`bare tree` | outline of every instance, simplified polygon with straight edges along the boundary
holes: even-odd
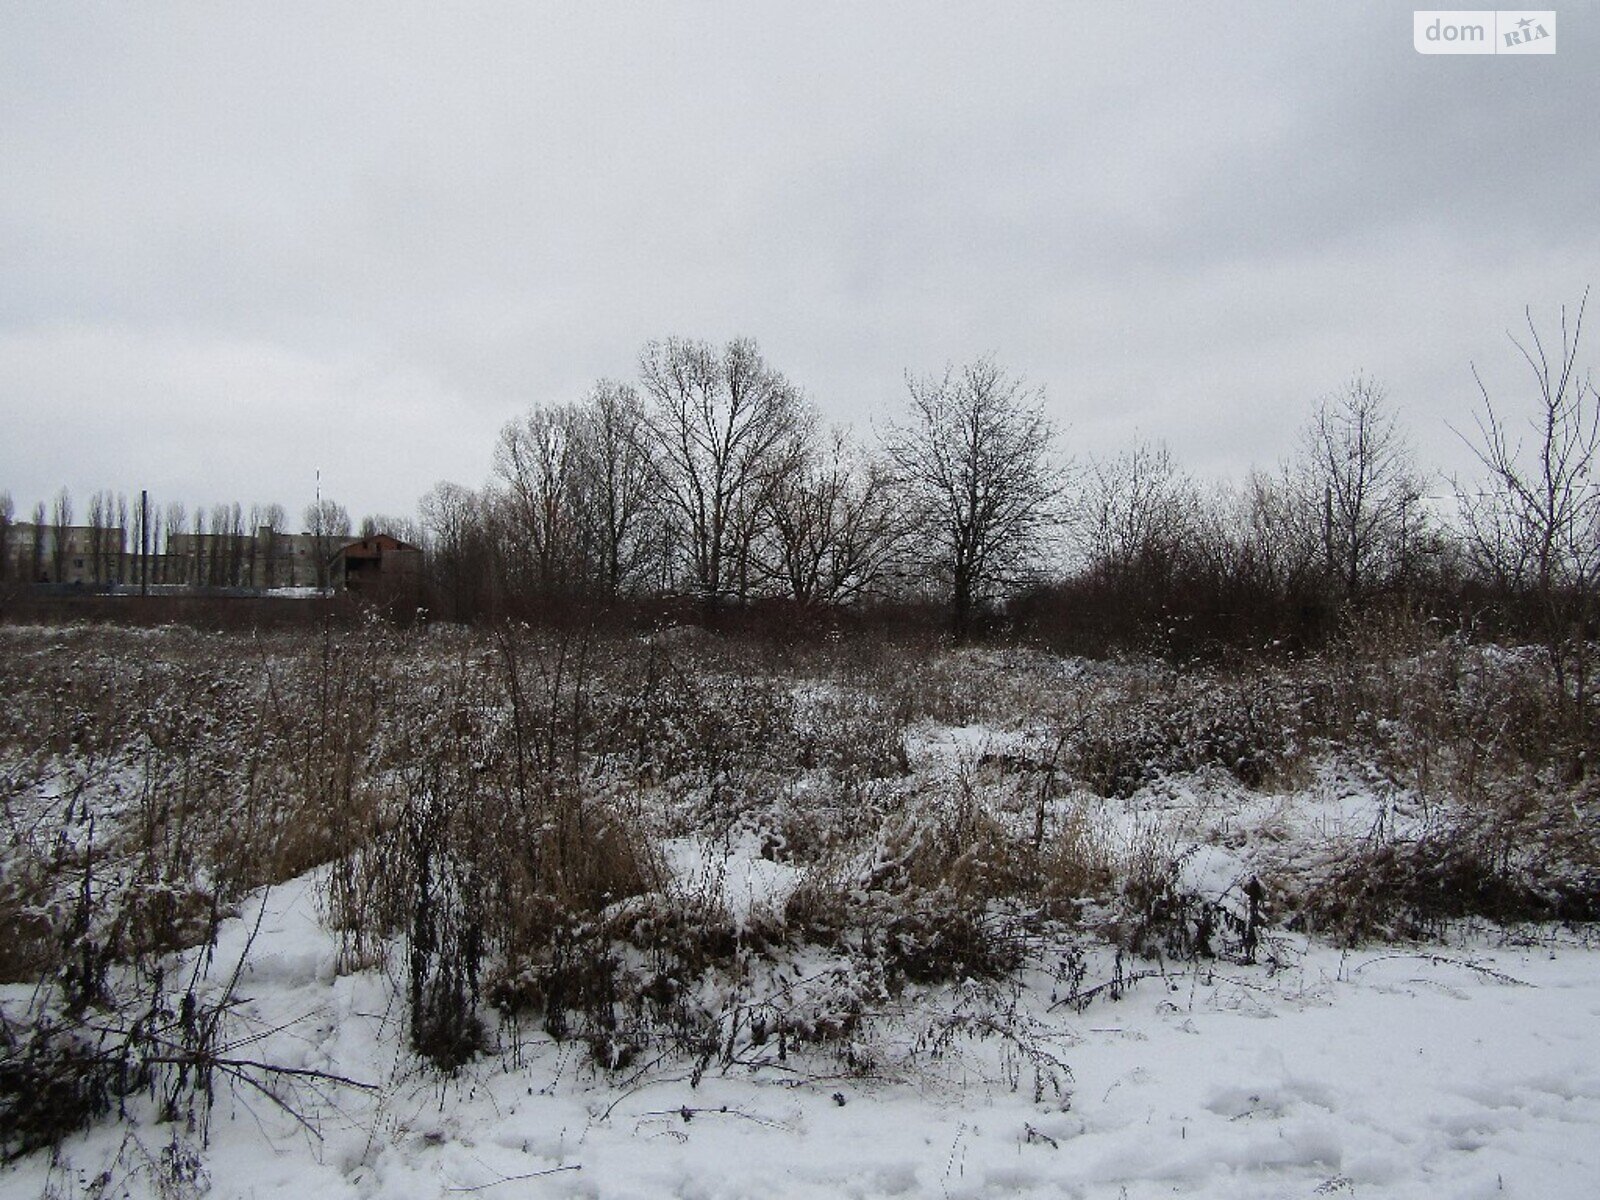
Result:
[[[148,583],[161,583],[161,578],[157,569],[161,545],[161,511],[158,505],[147,504],[145,495],[141,492],[141,502],[132,507],[130,552],[137,555],[136,569],[134,577],[141,587]]]
[[[805,606],[850,603],[874,591],[885,578],[905,530],[894,499],[891,473],[883,463],[865,461],[838,430],[824,447],[800,448],[793,454],[799,465],[776,479],[766,501],[768,513],[763,551],[758,560],[763,576],[777,585],[783,595]]]
[[[64,486],[56,496],[51,509],[51,554],[53,573],[53,582],[60,583],[65,581],[72,536],[73,505],[69,490]]]
[[[379,535],[386,535],[406,544],[422,548],[426,539],[425,527],[413,518],[391,514],[378,513],[364,516],[359,524],[358,537],[367,538]]]
[[[244,523],[245,535],[242,574],[245,585],[253,588],[258,586],[265,573],[265,558],[267,554],[267,547],[263,545],[262,531],[264,524],[262,506],[257,502],[250,506]]]
[[[947,591],[955,635],[967,636],[978,613],[1024,579],[1039,564],[1047,534],[1061,523],[1058,495],[1065,471],[1053,458],[1054,431],[1043,411],[1043,392],[1009,376],[988,357],[936,377],[907,377],[910,411],[907,424],[890,430],[886,447],[906,511],[917,533],[910,545],[913,567]]]
[[[47,563],[46,550],[47,516],[45,503],[41,501],[36,503],[32,516],[32,537],[28,555],[28,574],[29,582],[42,582],[46,580]]]
[[[15,509],[11,493],[7,491],[0,491],[0,582],[7,581],[12,573],[13,558],[15,551],[12,542]]]
[[[209,583],[208,565],[205,550],[207,543],[207,527],[205,510],[202,505],[197,504],[192,516],[190,551],[186,565],[187,580],[192,586],[203,587]]]
[[[423,497],[419,505],[422,522],[428,533],[427,543],[430,577],[451,619],[462,620],[479,613],[487,602],[491,568],[490,530],[481,497],[472,490],[453,483],[441,481]]]
[[[1476,439],[1467,440],[1489,476],[1485,490],[1476,494],[1457,488],[1471,552],[1483,570],[1535,602],[1561,702],[1581,715],[1589,702],[1590,650],[1588,631],[1600,613],[1596,595],[1600,577],[1600,480],[1595,476],[1600,446],[1600,395],[1578,361],[1587,292],[1570,322],[1565,305],[1560,314],[1561,345],[1554,359],[1528,310],[1528,339],[1510,338],[1532,373],[1537,397],[1529,421],[1532,440],[1523,442],[1496,409],[1474,367],[1484,410],[1476,418]]]
[[[252,539],[246,535],[243,511],[239,502],[235,501],[228,506],[228,524],[226,541],[225,574],[227,586],[234,587],[246,585],[250,582],[246,572]]]
[[[504,538],[503,559],[512,589],[547,596],[570,589],[580,575],[581,522],[574,479],[577,438],[582,416],[576,406],[536,406],[525,416],[503,427],[494,455],[494,471],[502,486],[498,494],[500,526]]]
[[[649,403],[647,420],[655,445],[662,492],[686,538],[687,572],[708,616],[747,587],[749,558],[763,495],[789,463],[796,433],[807,421],[807,409],[788,380],[764,361],[755,343],[747,338],[731,341],[719,351],[704,342],[670,339],[649,344],[641,355],[641,381]]]
[[[1193,484],[1178,470],[1165,444],[1143,442],[1109,459],[1094,459],[1073,513],[1090,570],[1111,581],[1165,573],[1173,564],[1200,504]]]
[[[112,543],[115,500],[111,492],[102,490],[91,494],[87,515],[88,527],[88,559],[90,580],[97,584],[106,583],[112,576],[111,560],[113,555]]]
[[[283,539],[287,523],[287,515],[281,503],[271,502],[253,508],[252,525],[253,540],[260,543],[253,552],[259,560],[259,570],[252,563],[252,581],[267,589],[281,586],[282,560],[285,556]]]
[[[1399,429],[1381,384],[1358,373],[1337,393],[1321,398],[1302,437],[1300,480],[1305,508],[1321,512],[1321,536],[1326,572],[1347,599],[1358,599],[1378,587],[1405,577],[1419,541],[1418,528],[1423,513],[1419,502],[1425,490],[1408,442]]]
[[[307,507],[303,515],[307,531],[313,539],[313,552],[315,559],[315,581],[317,588],[326,590],[330,585],[332,555],[350,536],[352,526],[348,510],[332,499],[324,498]]]
[[[584,500],[580,513],[587,554],[601,591],[612,598],[629,593],[641,586],[664,554],[662,521],[657,492],[658,474],[641,396],[633,386],[601,379],[590,392],[583,407],[572,461],[574,484]]]
[[[165,508],[165,536],[161,576],[162,582],[181,584],[192,582],[187,569],[187,563],[179,558],[179,546],[174,546],[173,539],[182,536],[188,523],[187,507],[182,501],[171,501]]]
[[[1233,511],[1224,523],[1232,527],[1231,574],[1250,591],[1280,598],[1319,590],[1324,556],[1321,538],[1322,516],[1320,508],[1308,508],[1304,502],[1305,488],[1287,466],[1276,477],[1262,471],[1251,471],[1242,490],[1231,497]]]
[[[126,582],[128,577],[127,558],[129,551],[130,511],[127,493],[118,493],[116,500],[116,521],[114,541],[115,551],[114,560],[114,579],[118,584]]]
[[[206,544],[205,583],[218,588],[236,586],[238,567],[243,556],[240,544],[242,536],[242,519],[239,504],[216,503],[211,509],[211,532]]]

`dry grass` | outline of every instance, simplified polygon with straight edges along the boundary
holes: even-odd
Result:
[[[500,1042],[496,1023],[584,1041],[607,1069],[662,1052],[687,1056],[698,1071],[781,1059],[797,1047],[855,1047],[874,1009],[909,989],[1009,977],[1048,939],[1086,930],[1127,953],[1184,959],[1219,953],[1247,960],[1275,920],[1343,939],[1416,935],[1456,916],[1594,918],[1600,889],[1600,834],[1587,757],[1595,740],[1552,704],[1538,658],[1470,645],[1397,620],[1357,631],[1315,661],[1179,672],[1153,664],[1072,664],[1030,652],[862,644],[773,649],[714,638],[644,639],[528,629],[399,631],[375,624],[313,634],[223,635],[179,631],[0,629],[0,792],[4,821],[0,979],[41,983],[39,1007],[7,1026],[0,1081],[19,1146],[48,1136],[17,1098],[67,1086],[57,1106],[69,1125],[105,1110],[104,1062],[75,1050],[73,1015],[182,1003],[133,983],[171,951],[214,939],[219,921],[252,889],[323,867],[325,917],[342,935],[346,969],[387,964],[403,989],[413,1049],[447,1071]],[[1422,836],[1383,834],[1293,861],[1261,855],[1262,876],[1225,898],[1197,896],[1181,882],[1198,833],[1151,820],[1119,836],[1105,805],[1137,806],[1169,777],[1215,779],[1252,796],[1303,788],[1313,763],[1332,753],[1356,758],[1428,815]],[[674,881],[658,851],[663,838],[690,834],[724,846],[751,845],[802,874],[782,908],[735,920],[713,888]],[[1019,737],[1018,748],[920,761],[911,751],[920,728],[981,722]],[[803,951],[835,964],[805,988],[779,978],[776,965]]]

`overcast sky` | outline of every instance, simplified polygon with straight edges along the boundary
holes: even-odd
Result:
[[[297,516],[316,486],[361,513],[408,513],[437,479],[483,484],[497,429],[531,404],[575,401],[598,376],[632,377],[647,339],[747,335],[832,418],[868,433],[900,411],[905,377],[985,354],[1044,388],[1067,449],[1081,457],[1160,437],[1197,476],[1235,476],[1286,457],[1313,401],[1362,369],[1382,380],[1428,465],[1460,470],[1469,458],[1448,427],[1471,425],[1473,360],[1508,409],[1529,395],[1506,332],[1530,304],[1546,326],[1600,276],[1600,4],[1560,7],[1556,56],[1419,56],[1412,47],[1412,3],[878,3],[164,4],[9,0],[0,7],[0,482],[22,510],[68,485],[82,510],[91,489],[150,489],[157,502],[279,501]],[[1600,363],[1600,311],[1588,356]]]

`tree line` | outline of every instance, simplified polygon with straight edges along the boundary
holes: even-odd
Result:
[[[1579,360],[1584,304],[1543,333],[1532,319],[1514,340],[1532,384],[1520,401],[1497,401],[1484,387],[1466,439],[1483,467],[1476,480],[1449,484],[1422,468],[1381,382],[1359,373],[1314,403],[1290,458],[1237,484],[1204,484],[1185,473],[1162,442],[1146,441],[1115,455],[1073,463],[1045,412],[1045,394],[987,357],[931,375],[908,375],[901,416],[871,439],[825,426],[815,405],[746,338],[719,345],[672,337],[645,345],[632,379],[600,379],[576,402],[536,405],[502,428],[484,486],[438,483],[422,499],[418,518],[367,517],[361,533],[387,532],[426,550],[429,608],[447,619],[672,610],[710,623],[767,615],[786,626],[843,619],[934,619],[962,638],[1003,623],[1082,651],[1129,646],[1174,653],[1317,640],[1349,613],[1397,600],[1444,620],[1538,635],[1579,693],[1587,691],[1600,559],[1599,403]],[[261,580],[245,531],[283,526],[281,506],[186,511],[174,504],[150,521],[169,546],[178,532],[199,559],[178,582]],[[97,492],[89,525],[111,529],[103,554],[146,537],[123,498]],[[342,506],[322,500],[303,519],[324,560],[353,529]],[[34,529],[72,524],[66,493],[34,510]],[[12,522],[10,498],[0,496],[0,522]]]
[[[910,377],[908,414],[872,447],[823,424],[815,405],[746,338],[720,346],[676,337],[645,346],[636,381],[601,380],[577,403],[536,407],[504,426],[494,450],[493,478],[480,490],[440,483],[421,501],[434,578],[450,615],[677,598],[707,622],[763,604],[801,619],[890,603],[950,604],[952,626],[964,635],[1018,583],[1037,576],[1059,517],[1065,475],[1039,392],[986,359],[927,378]]]

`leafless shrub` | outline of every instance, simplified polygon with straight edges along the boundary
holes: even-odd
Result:
[[[794,719],[798,767],[825,770],[846,789],[853,788],[872,780],[904,775],[909,769],[904,724],[893,717],[873,696],[855,688],[824,685],[806,688],[795,700]]]
[[[1093,714],[1071,746],[1072,772],[1100,795],[1126,798],[1164,774],[1186,773],[1210,766],[1222,767],[1248,787],[1259,788],[1293,775],[1303,763],[1312,733],[1315,693],[1307,694],[1291,678],[1201,673],[1168,676],[1157,688],[1135,681],[1133,689],[1107,688],[1094,699]]]
[[[786,903],[785,922],[795,934],[879,962],[886,986],[1002,976],[1021,962],[1033,912],[1021,906],[1040,889],[1041,853],[1024,831],[989,806],[971,773],[963,773],[948,794],[925,795],[885,820],[871,854],[852,868],[826,862],[813,867]]]
[[[792,697],[772,679],[743,671],[721,671],[699,653],[652,644],[639,656],[617,665],[609,680],[614,690],[596,700],[596,750],[611,762],[623,764],[642,780],[653,783],[690,774],[711,778],[760,761],[793,760]]]
[[[1290,926],[1349,944],[1375,939],[1438,937],[1452,921],[1477,916],[1504,924],[1523,921],[1594,920],[1600,912],[1600,824],[1593,818],[1592,796],[1574,803],[1520,790],[1489,802],[1440,810],[1420,831],[1404,834],[1381,828],[1354,842],[1327,848],[1322,857],[1281,875],[1283,917]]]
[[[546,1028],[557,1037],[568,1033],[568,1009],[597,1003],[591,978],[604,974],[603,955],[591,956],[590,923],[609,905],[652,886],[661,876],[637,834],[581,772],[588,696],[586,655],[567,642],[540,645],[520,631],[502,630],[491,654],[467,655],[421,682],[418,703],[400,707],[388,715],[379,753],[391,782],[378,799],[373,834],[333,868],[328,895],[330,920],[346,934],[346,958],[357,963],[377,957],[374,935],[402,934],[406,944],[406,988],[414,1049],[450,1070],[489,1044],[480,1008],[487,992],[507,1011],[542,1003]]]

